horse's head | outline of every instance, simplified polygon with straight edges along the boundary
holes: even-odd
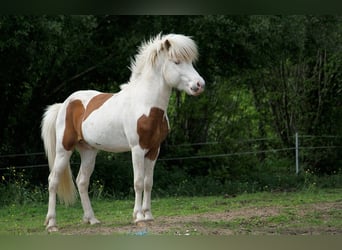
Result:
[[[196,96],[202,93],[204,89],[205,85],[205,81],[193,67],[193,62],[197,60],[198,54],[197,47],[194,41],[190,38],[186,36],[182,35],[170,34],[162,37],[161,42],[162,43],[160,53],[164,52],[166,56],[164,57],[164,61],[161,61],[162,65],[162,71],[165,83],[174,88],[185,91],[187,94]]]
[[[173,88],[176,88],[184,91],[190,95],[198,95],[203,92],[205,86],[205,82],[203,79],[193,67],[193,62],[197,60],[198,54],[197,47],[194,41],[190,38],[184,35],[172,34],[163,36],[159,35],[147,42],[143,43],[139,49],[139,52],[132,61],[131,67],[132,73],[130,82],[134,82],[146,75],[151,75],[151,72],[162,76],[164,83]]]

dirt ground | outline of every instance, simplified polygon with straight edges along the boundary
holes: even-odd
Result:
[[[331,203],[317,203],[308,205],[296,206],[295,208],[277,207],[265,207],[245,208],[237,210],[215,213],[206,213],[183,216],[160,216],[156,218],[154,222],[137,225],[131,223],[116,226],[103,224],[92,226],[88,225],[70,228],[60,228],[60,234],[85,235],[110,235],[114,234],[125,235],[227,235],[248,234],[255,235],[337,235],[342,234],[342,229],[340,226],[330,222],[336,220],[342,221],[342,202],[333,202]]]

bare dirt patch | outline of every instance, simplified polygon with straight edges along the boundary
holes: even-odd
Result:
[[[95,226],[85,225],[87,226],[78,225],[71,228],[69,227],[61,228],[59,233],[66,234],[99,235],[121,234],[126,235],[224,235],[242,234],[265,235],[279,234],[284,235],[338,234],[342,234],[342,227],[329,222],[333,220],[342,220],[342,202],[332,202],[330,203],[319,203],[302,205],[289,208],[272,206],[264,207],[252,207],[223,212],[194,214],[185,216],[158,216],[154,222],[137,225],[130,223],[115,226],[104,223]]]

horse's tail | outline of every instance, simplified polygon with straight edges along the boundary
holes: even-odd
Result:
[[[58,103],[47,107],[47,108],[43,116],[41,127],[41,136],[43,140],[46,155],[47,155],[50,172],[52,172],[56,156],[56,124],[57,116],[62,105],[62,104]],[[74,203],[76,198],[76,190],[75,185],[73,181],[71,169],[69,162],[68,165],[65,169],[61,175],[58,185],[57,192],[59,199],[67,205],[70,205]]]

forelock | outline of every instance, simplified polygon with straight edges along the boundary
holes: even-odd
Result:
[[[168,55],[171,59],[175,60],[182,61],[192,62],[197,60],[198,56],[198,52],[196,43],[189,37],[187,36],[175,34],[171,34],[163,36],[162,40],[165,42],[166,40],[170,42],[170,46],[168,49]]]

